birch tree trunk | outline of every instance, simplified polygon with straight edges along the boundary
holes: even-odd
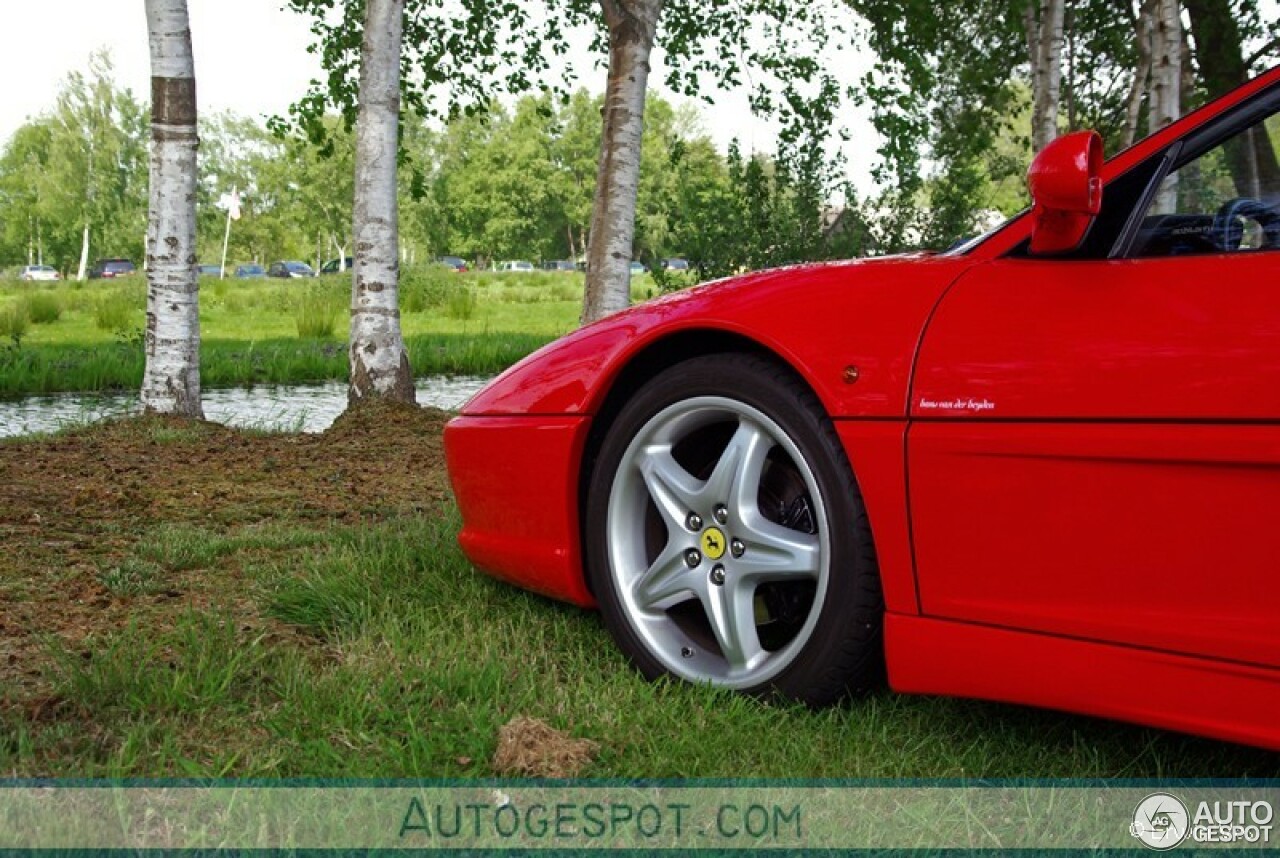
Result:
[[[202,417],[199,371],[199,329],[196,239],[197,126],[196,83],[186,0],[146,0],[152,75],[152,141],[147,253],[148,298],[145,342],[146,362],[140,400],[146,411]]]
[[[1065,8],[1065,0],[1029,0],[1024,10],[1024,20],[1031,72],[1033,96],[1032,125],[1032,142],[1034,151],[1039,152],[1058,135],[1058,118],[1061,90]]]
[[[1135,141],[1141,117],[1142,104],[1149,90],[1152,65],[1152,45],[1157,0],[1142,0],[1133,22],[1138,57],[1134,76],[1126,102],[1126,116],[1121,143],[1123,148],[1127,148]]]
[[[1249,70],[1243,50],[1243,37],[1229,0],[1183,0],[1188,12],[1198,67],[1209,96],[1215,97],[1226,93],[1249,80]],[[1267,196],[1269,188],[1272,202],[1280,190],[1280,159],[1265,126],[1257,124],[1247,133],[1227,141],[1225,152],[1237,195],[1259,198]]]
[[[600,0],[609,34],[610,63],[603,112],[602,145],[587,253],[587,270],[582,323],[590,323],[625,308],[630,304],[630,263],[633,250],[645,103],[651,53],[664,0]]]
[[[1182,65],[1181,53],[1182,39],[1179,0],[1157,0],[1154,24],[1152,84],[1152,131],[1158,130],[1171,124],[1179,118],[1181,109],[1181,93]]]
[[[1182,46],[1183,42],[1179,0],[1157,0],[1153,36],[1150,112],[1151,131],[1154,132],[1171,124],[1181,116]],[[1165,178],[1155,202],[1155,212],[1170,213],[1176,211],[1178,197],[1177,174]]]
[[[353,229],[355,252],[349,351],[350,359],[349,405],[355,405],[370,398],[383,397],[410,403],[415,402],[415,390],[401,329],[398,302],[399,263],[397,178],[398,126],[400,102],[400,62],[404,0],[367,0],[362,52],[355,171],[355,191]]]
[[[84,281],[87,275],[88,259],[90,247],[90,225],[86,222],[83,227],[82,240],[82,246],[79,261],[77,277],[77,281]]]

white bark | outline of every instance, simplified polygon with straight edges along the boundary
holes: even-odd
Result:
[[[86,280],[89,253],[90,247],[90,228],[88,222],[83,227],[82,246],[79,262],[77,280],[82,281]]]
[[[1153,38],[1150,110],[1151,130],[1154,132],[1171,124],[1179,118],[1181,113],[1181,85],[1183,72],[1182,53],[1183,39],[1179,0],[1156,0],[1156,13],[1154,23]],[[1177,209],[1177,174],[1165,178],[1155,202],[1155,212],[1170,213]]]
[[[1127,100],[1125,124],[1121,143],[1123,148],[1127,148],[1135,141],[1140,120],[1143,101],[1149,90],[1152,67],[1152,42],[1155,28],[1156,0],[1142,0],[1134,19],[1135,36],[1138,59]]]
[[[1182,66],[1182,30],[1178,0],[1157,0],[1154,27],[1152,86],[1152,131],[1165,127],[1180,117]]]
[[[349,401],[352,405],[372,397],[386,397],[407,402],[415,401],[415,390],[401,330],[398,297],[399,261],[397,179],[398,131],[403,0],[368,0],[363,40],[356,150],[354,222],[355,254],[350,335],[350,378]]]
[[[634,241],[636,204],[638,192],[644,112],[651,53],[664,0],[600,0],[609,32],[610,62],[603,112],[603,138],[587,255],[587,273],[582,322],[589,323],[627,307],[630,302],[630,266]]]
[[[1064,0],[1029,0],[1024,10],[1024,21],[1031,71],[1033,98],[1032,125],[1032,142],[1034,151],[1039,152],[1058,135],[1058,119],[1061,91],[1065,6]]]
[[[147,256],[147,325],[145,339],[146,363],[141,394],[142,405],[146,411],[202,417],[199,371],[199,320],[196,239],[197,119],[195,76],[186,0],[146,0],[152,72],[152,139]]]

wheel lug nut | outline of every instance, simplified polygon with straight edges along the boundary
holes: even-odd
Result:
[[[731,541],[730,546],[731,553],[734,558],[741,558],[745,552],[746,546],[740,539],[734,539]]]
[[[702,529],[703,521],[699,515],[695,513],[689,513],[689,514],[686,520],[686,525],[689,530],[696,532]]]
[[[710,579],[712,583],[717,586],[721,586],[725,583],[726,575],[724,565],[716,564],[712,569],[710,573]]]
[[[728,510],[726,506],[722,504],[717,506],[714,510],[713,517],[718,524],[723,525],[728,522]]]
[[[700,552],[695,549],[689,549],[684,554],[685,561],[688,567],[695,568],[701,563],[702,557]]]

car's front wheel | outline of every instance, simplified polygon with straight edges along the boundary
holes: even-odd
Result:
[[[588,490],[586,523],[589,576],[606,624],[622,650],[650,678],[664,675],[756,693],[775,691],[816,706],[875,683],[882,671],[880,632],[883,609],[871,533],[855,480],[830,422],[811,391],[787,369],[755,355],[727,354],[690,359],[654,377],[622,409],[606,434]]]

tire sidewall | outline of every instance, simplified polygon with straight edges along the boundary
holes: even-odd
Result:
[[[769,361],[746,355],[716,355],[688,360],[654,377],[624,406],[608,430],[588,486],[585,522],[588,579],[608,629],[631,662],[650,680],[672,674],[649,650],[634,628],[618,592],[607,543],[609,499],[622,459],[633,438],[655,415],[673,404],[705,395],[734,399],[759,411],[774,421],[799,449],[813,475],[825,507],[829,557],[827,586],[817,621],[799,653],[771,680],[742,690],[755,695],[778,692],[788,697],[807,699],[807,690],[826,681],[831,664],[846,641],[848,622],[865,620],[848,616],[844,606],[856,603],[858,594],[865,591],[863,576],[876,574],[873,564],[865,563],[866,547],[857,543],[863,536],[852,525],[863,511],[847,458],[816,398],[793,375]]]

